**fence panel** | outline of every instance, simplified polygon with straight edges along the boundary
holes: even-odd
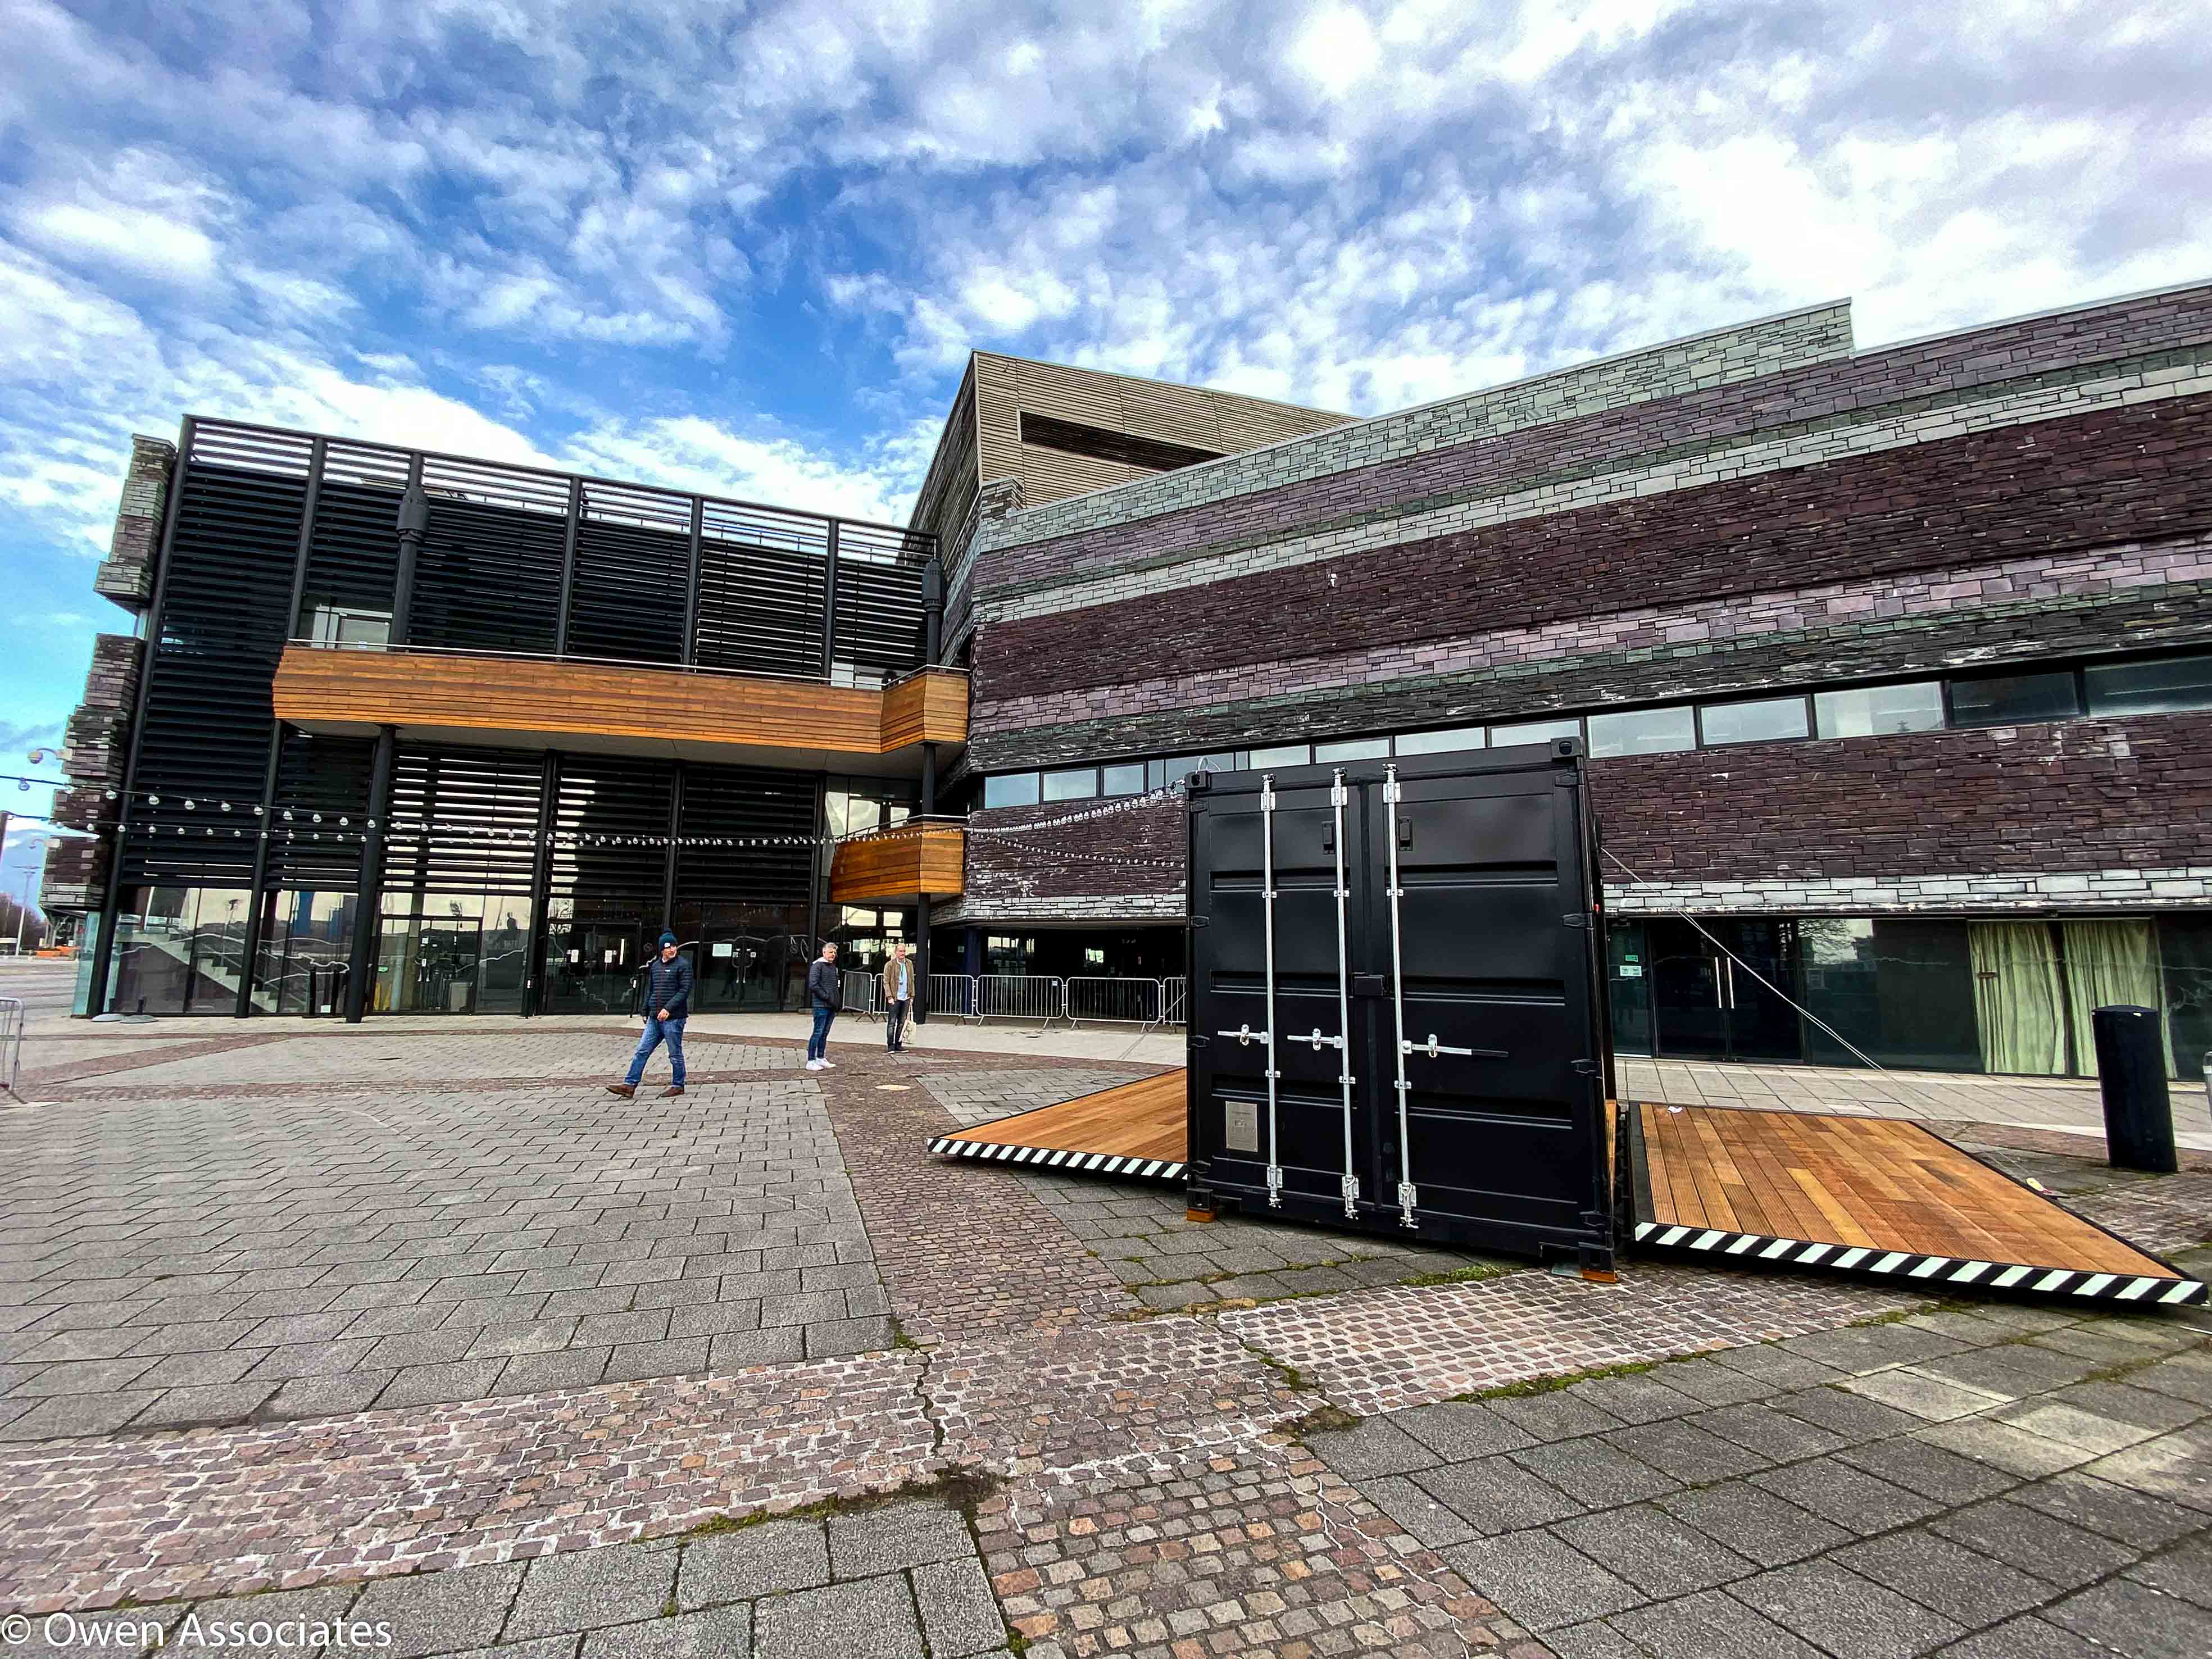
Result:
[[[1066,1017],[1066,989],[1065,981],[1053,976],[986,975],[976,977],[978,1018],[1039,1019],[1047,1026]]]
[[[930,1013],[980,1020],[980,1004],[975,979],[966,974],[932,974],[927,977],[927,1006]]]
[[[25,1005],[20,999],[0,998],[0,1091],[13,1093],[16,1089],[20,1068],[21,1053],[26,1018]]]
[[[1162,1003],[1162,986],[1158,980],[1128,977],[1077,976],[1066,980],[1069,1023],[1133,1023],[1148,1029],[1159,1023]]]
[[[881,978],[877,973],[863,970],[844,970],[841,975],[843,1012],[858,1017],[880,1018],[884,1013]]]
[[[1162,987],[1162,1004],[1161,1024],[1164,1025],[1179,1026],[1187,1024],[1188,983],[1187,976],[1176,975],[1164,978],[1160,982]]]

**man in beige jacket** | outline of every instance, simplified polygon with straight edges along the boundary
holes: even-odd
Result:
[[[902,1052],[904,1026],[915,992],[915,976],[913,965],[907,958],[903,944],[895,944],[882,971],[887,1050],[893,1053]]]

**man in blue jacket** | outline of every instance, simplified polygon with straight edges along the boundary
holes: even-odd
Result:
[[[682,1043],[694,975],[690,962],[680,954],[677,937],[672,931],[660,935],[659,957],[647,964],[643,978],[646,1025],[623,1083],[607,1085],[609,1092],[627,1099],[634,1097],[649,1056],[664,1040],[667,1043],[673,1074],[672,1086],[662,1091],[663,1099],[684,1094],[685,1066]]]

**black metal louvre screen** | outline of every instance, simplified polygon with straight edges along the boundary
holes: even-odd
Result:
[[[552,897],[573,901],[575,915],[631,915],[659,918],[663,896],[673,762],[617,756],[566,754],[561,759],[552,872]]]
[[[318,611],[346,611],[388,619],[392,611],[398,556],[397,515],[407,478],[407,457],[402,453],[332,441],[326,444],[323,479],[319,493],[301,615],[291,623],[295,637],[313,637]]]
[[[922,561],[912,556],[906,537],[860,526],[842,526],[835,617],[836,659],[890,678],[921,666],[926,644],[921,589]]]
[[[696,661],[701,665],[766,674],[811,677],[823,673],[829,524],[813,517],[711,501],[705,503],[699,602],[695,636]]]
[[[286,733],[279,751],[276,799],[266,822],[270,832],[267,884],[274,887],[351,892],[358,888],[362,835],[370,799],[374,745],[370,739],[314,737],[294,730]]]
[[[805,904],[811,890],[817,811],[816,781],[811,775],[693,763],[685,766],[682,833],[687,843],[678,849],[678,902]]]
[[[589,481],[583,487],[583,516],[579,530],[567,652],[576,656],[666,663],[682,661],[690,568],[690,497]]]
[[[531,890],[542,780],[542,757],[536,753],[486,749],[402,746],[395,756],[391,820],[386,840],[384,890],[387,902],[405,894],[528,894]]]
[[[556,651],[569,491],[559,478],[438,457],[425,458],[422,484],[430,506],[429,526],[418,556],[407,642],[422,647],[540,653]],[[395,544],[396,503],[381,526],[385,539]]]
[[[1611,1267],[1612,1206],[1607,1172],[1607,1042],[1595,954],[1601,939],[1584,767],[1577,740],[1559,743],[1455,755],[1273,770],[1272,809],[1260,773],[1214,774],[1190,794],[1190,1148],[1194,1182],[1255,1213],[1269,1212],[1269,1164],[1279,1170],[1281,1214]]]
[[[251,810],[261,799],[274,717],[270,689],[289,629],[289,609],[311,452],[307,437],[195,428],[179,499],[161,605],[161,634],[150,655],[149,702],[138,743],[131,833],[124,839],[123,878],[127,883],[238,888],[250,884],[258,821]]]

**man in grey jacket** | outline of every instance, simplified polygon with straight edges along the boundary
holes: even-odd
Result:
[[[834,1063],[826,1060],[826,1045],[831,1024],[842,1004],[842,985],[836,968],[837,947],[834,943],[824,943],[819,957],[810,967],[807,977],[808,995],[814,1023],[807,1049],[806,1069],[817,1070],[834,1068]]]

